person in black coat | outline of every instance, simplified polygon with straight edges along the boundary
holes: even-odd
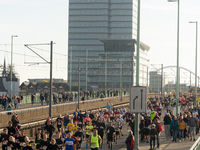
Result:
[[[155,124],[152,124],[150,132],[150,150],[153,150],[155,147],[155,141],[157,133],[156,126]],[[153,141],[153,146],[152,144]]]
[[[139,126],[140,131],[141,135],[141,141],[143,141],[144,137],[143,130],[145,126],[145,123],[144,118],[145,117],[141,116],[141,120]]]
[[[171,122],[171,117],[170,119],[169,113],[165,113],[167,114],[165,115],[163,120],[164,122],[164,127],[165,131],[166,139],[170,138],[171,134],[170,133],[169,127]]]
[[[10,120],[8,124],[10,125],[6,128],[8,129],[8,134],[12,136],[14,136],[16,132],[16,129],[12,126],[12,122]]]
[[[47,131],[48,133],[49,131],[49,137],[51,140],[52,136],[52,135],[55,130],[54,126],[51,124],[51,121],[47,121],[47,126],[46,124],[45,128]]]

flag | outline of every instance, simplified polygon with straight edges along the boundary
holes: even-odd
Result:
[[[168,2],[178,2],[178,0],[168,0]]]

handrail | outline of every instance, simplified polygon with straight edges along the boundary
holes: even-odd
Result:
[[[196,150],[200,148],[200,137],[199,137],[192,146],[189,150]]]

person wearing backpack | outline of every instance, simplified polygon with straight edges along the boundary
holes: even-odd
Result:
[[[157,125],[153,124],[151,125],[150,136],[150,149],[148,150],[153,150],[155,147],[155,141],[157,133],[156,126]],[[153,146],[152,144],[153,141]],[[152,149],[152,147],[153,147],[153,148]]]
[[[192,132],[193,134],[193,140],[195,141],[196,128],[198,127],[198,121],[195,116],[195,114],[191,114],[191,116],[188,121],[188,125],[190,129],[190,135],[191,139],[190,139],[192,142]]]
[[[154,149],[159,149],[159,144],[160,146],[159,142],[160,144],[159,140],[159,136],[161,131],[163,131],[162,126],[159,122],[159,119],[156,119],[155,122],[157,132],[156,137],[157,143],[157,147]]]
[[[176,141],[177,135],[177,131],[179,131],[179,129],[178,123],[177,119],[175,115],[174,117],[170,124],[169,130],[171,131],[172,129],[172,133],[173,137],[172,143],[174,141],[175,143]]]
[[[125,143],[127,146],[127,150],[134,150],[134,141],[135,143],[133,133],[130,129],[129,132],[128,130],[129,135],[126,140]]]

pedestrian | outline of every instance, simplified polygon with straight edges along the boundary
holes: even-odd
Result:
[[[150,149],[148,150],[153,150],[155,147],[155,141],[157,133],[157,131],[155,127],[157,126],[154,124],[151,125],[150,136]],[[153,142],[153,146],[152,144]]]
[[[61,92],[59,92],[58,99],[59,99],[59,103],[61,103],[61,100],[63,96],[62,96]]]
[[[31,100],[32,106],[34,103],[35,96],[34,96],[32,92],[31,96]]]
[[[16,96],[15,94],[13,98],[15,109],[19,108],[18,107],[18,101]]]
[[[44,96],[43,91],[40,95],[41,104],[43,107]]]
[[[134,148],[134,141],[135,143],[133,133],[130,129],[128,132],[129,134],[125,142],[125,143],[127,146],[127,150],[133,150]]]
[[[73,146],[75,145],[75,141],[72,137],[72,132],[69,132],[67,136],[67,138],[65,138],[65,142],[64,140],[66,147],[65,149],[68,150],[73,150]]]
[[[163,131],[162,126],[159,122],[159,119],[156,119],[155,122],[157,132],[156,137],[157,143],[157,147],[154,149],[159,149],[160,144],[159,140],[160,132],[162,132]]]
[[[179,142],[181,142],[181,138],[183,138],[184,141],[184,134],[185,126],[185,122],[183,121],[183,117],[181,116],[178,122],[179,128]]]
[[[169,130],[172,131],[173,138],[172,142],[176,142],[177,135],[177,131],[179,131],[178,121],[177,120],[176,116],[175,115],[174,117],[170,124]]]
[[[171,121],[171,117],[170,119],[169,113],[166,112],[166,113],[163,120],[164,122],[165,133],[166,139],[170,138],[170,132],[169,128]]]
[[[195,116],[196,115],[192,113],[191,116],[188,121],[188,125],[190,129],[189,128],[190,132],[190,137],[191,139],[190,140],[192,141],[192,133],[193,135],[193,140],[195,141],[196,128],[198,127],[198,121]]]

